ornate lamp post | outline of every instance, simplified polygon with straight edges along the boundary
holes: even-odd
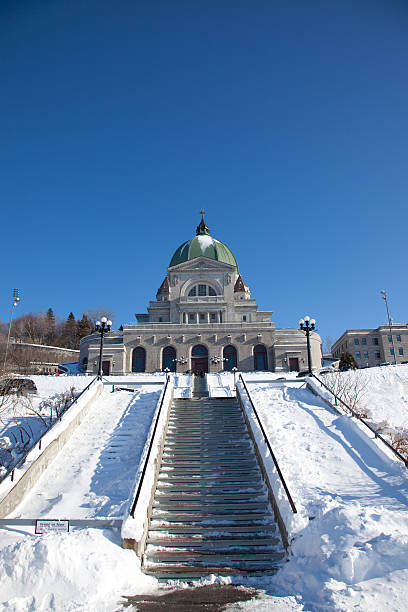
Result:
[[[3,372],[5,373],[6,369],[7,358],[11,329],[13,317],[13,312],[15,307],[16,307],[20,300],[19,296],[20,292],[18,288],[14,288],[13,292],[12,303],[11,315],[10,318],[8,334],[5,353],[3,368]]]
[[[181,358],[176,358],[171,361],[174,363],[175,363],[175,372],[177,372],[177,364],[184,365],[187,363],[187,359],[184,357],[179,357]],[[163,370],[166,371],[166,370],[167,369]]]
[[[392,320],[390,316],[387,299],[386,290],[381,290],[380,293],[385,302],[389,327],[390,335],[393,348],[394,356],[394,364],[397,364],[396,356],[396,352],[393,335],[392,334]]]
[[[308,370],[310,377],[312,374],[312,363],[311,359],[310,338],[310,333],[315,327],[316,321],[308,316],[303,317],[305,318],[299,321],[300,330],[305,331],[306,335],[307,343],[308,366]]]
[[[238,370],[238,368],[234,366],[232,369],[233,374],[234,378],[234,388],[236,392],[236,374]]]
[[[110,331],[113,322],[109,320],[105,317],[101,317],[101,321],[97,321],[95,327],[96,332],[100,333],[101,337],[100,348],[99,361],[98,374],[97,376],[98,380],[102,380],[102,358],[103,352],[104,334]]]

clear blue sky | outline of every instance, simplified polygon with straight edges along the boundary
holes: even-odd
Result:
[[[13,286],[22,290],[19,314],[51,308],[65,319],[71,309],[78,318],[85,309],[104,304],[116,312],[115,324],[134,321],[134,312],[144,312],[164,277],[172,254],[179,244],[193,236],[203,206],[212,235],[229,245],[260,308],[273,310],[277,327],[294,327],[305,313],[316,317],[322,338],[339,335],[346,328],[376,326],[385,322],[385,308],[378,291],[388,289],[392,317],[399,322],[407,321],[407,279],[408,123],[408,3],[403,0],[254,0],[84,0],[78,3],[67,0],[3,0],[0,4],[1,143],[0,170],[2,272],[0,318],[8,321]]]

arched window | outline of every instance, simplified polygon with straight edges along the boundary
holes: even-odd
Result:
[[[237,352],[235,347],[231,345],[229,345],[223,348],[223,356],[225,360],[224,363],[224,370],[227,371],[231,371],[233,367],[237,367]]]
[[[193,347],[192,352],[192,357],[206,357],[208,356],[208,352],[206,347],[202,345],[197,345]]]
[[[176,371],[176,351],[172,346],[168,346],[163,350],[162,357],[162,370],[164,371],[166,368],[171,371],[174,372]]]
[[[217,295],[215,290],[210,286],[205,284],[199,284],[194,286],[189,290],[188,296],[192,297],[197,296],[215,296]]]
[[[206,347],[202,345],[196,345],[192,348],[191,359],[191,368],[193,372],[198,373],[204,373],[208,372],[208,351]]]
[[[145,372],[146,352],[144,348],[139,346],[133,350],[132,359],[132,372]]]
[[[254,370],[259,370],[264,371],[268,370],[267,353],[265,346],[259,344],[254,347]]]

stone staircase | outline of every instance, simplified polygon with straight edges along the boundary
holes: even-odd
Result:
[[[238,574],[253,575],[277,572],[286,556],[268,499],[267,492],[240,406],[235,398],[212,399],[198,398],[173,400],[160,470],[151,515],[148,535],[143,561],[143,571],[162,580],[179,579],[196,579],[209,574],[226,575]]]

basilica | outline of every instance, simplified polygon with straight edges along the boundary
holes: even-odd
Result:
[[[178,247],[172,256],[166,275],[157,292],[156,300],[150,302],[145,314],[136,314],[136,323],[125,325],[123,330],[107,332],[104,341],[102,364],[104,374],[126,374],[134,372],[154,372],[166,370],[181,372],[217,372],[236,368],[241,371],[299,371],[307,368],[307,351],[305,333],[296,329],[277,330],[271,319],[272,311],[259,311],[249,289],[240,274],[237,262],[231,250],[224,244],[211,236],[201,211],[202,217],[195,236]],[[94,333],[81,340],[79,365],[82,372],[97,374],[99,360],[100,334]],[[311,332],[311,352],[313,368],[321,366],[321,340],[317,333]]]

